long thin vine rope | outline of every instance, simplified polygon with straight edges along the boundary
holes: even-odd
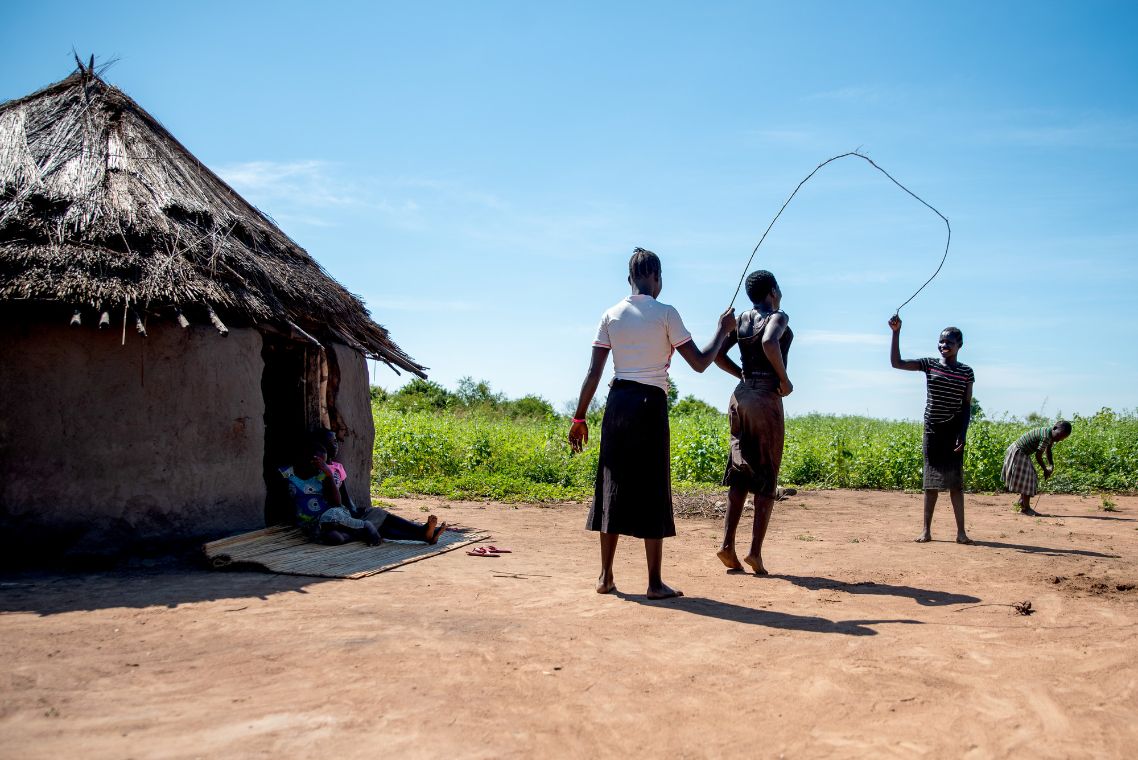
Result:
[[[947,258],[951,239],[951,227],[947,218],[938,210],[897,180],[890,174],[867,156],[856,151],[852,151],[829,158],[820,164],[801,181],[787,199],[772,220],[753,250],[740,278],[731,302],[732,307],[737,298],[747,273],[759,248],[778,219],[802,186],[825,166],[839,159],[852,156],[863,159],[884,175],[896,185],[933,212],[944,221],[947,231],[945,250],[939,265],[931,276],[895,310],[895,315],[918,295],[939,273]]]

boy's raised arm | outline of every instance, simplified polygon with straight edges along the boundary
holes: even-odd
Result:
[[[921,367],[919,362],[914,360],[904,360],[900,358],[899,343],[899,335],[903,321],[896,314],[889,320],[888,324],[892,332],[890,359],[893,368],[911,371],[920,371]]]

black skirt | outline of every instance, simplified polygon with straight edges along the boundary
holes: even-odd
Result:
[[[923,489],[941,491],[963,489],[963,451],[957,454],[954,450],[963,422],[958,415],[946,421],[937,423],[925,423],[923,442],[924,465],[923,478]]]
[[[609,393],[603,421],[594,499],[586,527],[591,530],[649,539],[665,538],[676,534],[672,505],[670,473],[670,442],[666,394],[661,388],[624,380],[614,380]]]

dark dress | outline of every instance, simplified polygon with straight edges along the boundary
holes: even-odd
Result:
[[[774,498],[776,490],[784,445],[784,414],[782,397],[778,394],[779,380],[762,347],[763,332],[771,315],[763,316],[753,309],[739,315],[737,332],[728,337],[728,347],[737,341],[740,348],[743,377],[732,394],[728,412],[731,436],[729,457],[723,481],[724,485],[741,488],[760,496]],[[793,334],[788,325],[779,339],[781,356],[785,367]]]
[[[676,534],[672,505],[670,466],[670,441],[666,392],[658,387],[627,380],[613,380],[608,396],[603,421],[594,500],[588,517],[587,529],[648,539],[667,538]]]
[[[974,372],[969,366],[959,363],[950,367],[937,358],[924,358],[917,360],[927,380],[927,398],[924,419],[923,452],[924,458],[923,489],[940,491],[963,489],[963,452],[954,451],[958,439],[963,432],[967,412],[963,404],[968,388],[974,381]]]

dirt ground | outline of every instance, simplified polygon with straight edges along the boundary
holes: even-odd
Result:
[[[948,499],[941,499],[931,544],[918,545],[920,494],[810,492],[777,504],[765,555],[771,578],[727,573],[715,557],[721,525],[700,517],[678,521],[679,536],[666,542],[665,580],[688,594],[680,600],[648,602],[642,543],[624,538],[617,557],[617,595],[596,595],[597,537],[583,529],[587,505],[542,507],[399,500],[396,511],[420,518],[430,509],[449,521],[489,529],[495,544],[515,551],[495,559],[467,556],[462,549],[361,580],[321,580],[243,571],[208,571],[180,562],[80,574],[29,572],[0,576],[0,755],[7,758],[424,757],[608,757],[623,754],[663,757],[1134,757],[1138,736],[1138,498],[1115,497],[1117,512],[1103,512],[1099,498],[1045,496],[1040,519],[1015,515],[1008,496],[968,496],[968,529],[978,546],[956,545]],[[1012,606],[1026,600],[1034,614],[1022,615]]]

